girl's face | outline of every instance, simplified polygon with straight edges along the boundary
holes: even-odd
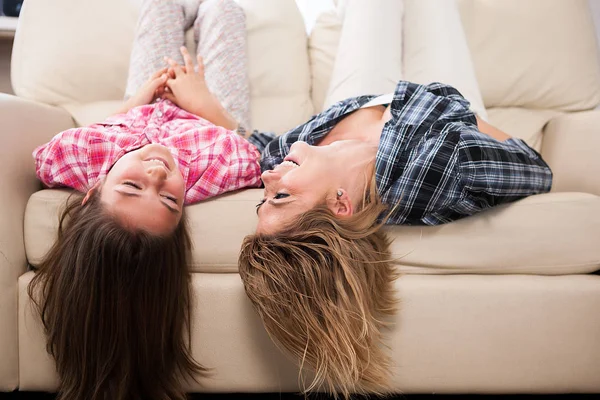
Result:
[[[342,216],[352,215],[353,207],[361,202],[377,148],[355,140],[342,140],[323,146],[312,146],[300,141],[293,144],[284,162],[273,169],[264,172],[261,177],[265,187],[263,200],[259,204],[257,212],[259,220],[257,233],[274,234],[301,214],[319,205],[325,204],[335,215]]]
[[[159,235],[169,234],[175,229],[181,219],[185,192],[185,183],[180,171],[168,148],[158,144],[150,144],[122,156],[113,166],[107,175],[101,190],[101,201],[127,225]]]

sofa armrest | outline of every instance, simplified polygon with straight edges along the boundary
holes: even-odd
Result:
[[[15,268],[15,274],[19,269],[19,275],[25,270],[23,236],[23,217],[26,204],[31,194],[41,188],[35,174],[35,166],[32,154],[35,147],[49,141],[56,133],[75,126],[71,117],[65,110],[22,99],[15,96],[0,94],[0,120],[2,124],[0,131],[0,180],[2,187],[0,194],[0,250],[3,254],[0,263],[7,263]],[[4,271],[7,266],[2,266],[0,271]],[[17,274],[12,282],[16,284]]]
[[[25,100],[6,94],[0,94],[0,182],[1,186],[0,191],[0,355],[0,391],[14,390],[18,384],[17,302],[17,287],[18,277],[26,271],[26,256],[24,247],[23,226],[24,211],[30,195],[41,187],[35,175],[35,165],[31,154],[35,147],[48,141],[55,133],[75,126],[71,117],[65,110]]]
[[[550,165],[554,174],[552,191],[564,192],[573,191],[590,193],[600,195],[600,140],[600,110],[563,114],[551,120],[545,128],[541,153],[546,162]]]

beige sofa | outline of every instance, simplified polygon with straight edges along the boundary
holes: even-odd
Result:
[[[393,249],[402,276],[396,283],[402,305],[386,338],[395,362],[392,387],[402,393],[600,393],[600,275],[594,274],[600,267],[600,111],[592,111],[600,102],[600,66],[590,14],[585,0],[459,0],[460,11],[481,93],[491,123],[522,138],[541,151],[555,173],[553,193],[533,197],[447,225],[435,227],[396,227],[388,229],[395,239]],[[31,310],[25,289],[32,276],[27,264],[36,265],[49,247],[56,232],[57,211],[68,194],[68,190],[39,190],[30,151],[63,129],[100,120],[117,108],[124,91],[130,49],[139,5],[136,0],[26,0],[21,14],[12,57],[12,82],[16,96],[0,96],[0,390],[55,391],[58,383],[53,363],[45,351],[43,334]],[[259,188],[232,193],[188,208],[194,240],[193,281],[195,304],[193,319],[193,355],[215,370],[214,376],[188,388],[192,392],[292,392],[300,390],[297,366],[272,344],[246,297],[235,265],[242,237],[252,232],[256,222],[254,205],[261,196]],[[239,0],[247,15],[253,124],[256,128],[281,132],[307,118],[323,104],[334,62],[341,26],[336,11],[321,15],[309,37],[293,0]],[[404,43],[404,79],[416,79],[418,54],[410,54],[410,43]],[[404,29],[407,34],[419,23],[406,14]]]

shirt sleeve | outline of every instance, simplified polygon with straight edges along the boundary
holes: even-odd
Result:
[[[457,89],[452,86],[438,82],[434,82],[425,86],[428,91],[433,94],[441,97],[448,98],[459,103],[465,110],[470,111],[470,103]]]
[[[84,192],[89,188],[88,173],[88,157],[86,136],[86,128],[74,128],[57,134],[51,141],[35,149],[33,155],[36,165],[36,175],[42,182],[49,187],[68,187],[79,191]]]
[[[478,132],[462,136],[459,152],[460,161],[459,174],[463,189],[463,199],[457,203],[460,213],[471,214],[489,208],[496,205],[513,201],[532,195],[549,192],[552,185],[552,171],[539,154],[520,139],[512,138],[505,141],[499,141],[484,134]]]
[[[232,132],[231,134],[224,135],[214,142],[211,152],[212,156],[202,152],[197,157],[209,157],[206,168],[191,185],[186,194],[186,204],[192,204],[223,193],[249,187],[260,187],[260,180],[259,153],[256,147],[240,136]],[[192,162],[192,166],[202,164],[198,162]]]
[[[259,152],[262,153],[270,142],[278,136],[274,133],[270,132],[261,132],[254,130],[252,134],[248,138],[247,140],[256,147]]]

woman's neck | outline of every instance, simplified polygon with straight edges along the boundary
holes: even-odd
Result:
[[[359,208],[364,199],[366,189],[369,187],[374,173],[376,157],[378,148],[378,143],[362,141],[356,140],[341,140],[334,144],[334,146],[340,146],[339,150],[345,153],[343,165],[344,173],[344,177],[340,183],[340,187],[346,189],[354,205]]]
[[[356,110],[345,117],[329,132],[326,135],[317,145],[320,146],[327,145],[340,140],[357,140],[379,144],[382,129],[385,123],[388,120],[385,106],[374,106]]]

